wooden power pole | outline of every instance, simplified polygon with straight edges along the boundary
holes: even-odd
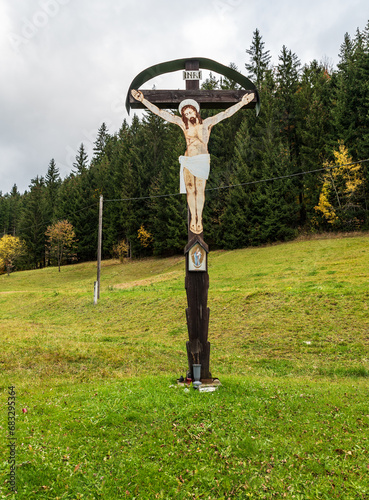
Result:
[[[97,299],[101,298],[100,297],[100,289],[101,267],[102,245],[102,226],[103,204],[103,195],[100,195],[99,206],[98,232],[98,237],[97,260]]]

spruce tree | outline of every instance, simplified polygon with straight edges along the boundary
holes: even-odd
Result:
[[[47,211],[47,224],[54,223],[55,219],[56,206],[58,193],[61,183],[60,175],[54,159],[51,159],[48,168],[47,173],[45,177],[46,195]]]
[[[92,163],[98,162],[97,163],[101,161],[104,155],[107,154],[106,148],[108,143],[108,140],[110,136],[105,122],[104,121],[98,130],[97,138],[94,143],[93,153],[94,152]]]
[[[368,80],[369,76],[369,22],[363,31],[357,30],[354,40],[346,33],[340,52],[340,61],[338,65],[337,83],[335,95],[336,103],[333,116],[336,129],[336,139],[343,141],[354,161],[366,160],[369,156],[369,116],[368,112],[369,92]],[[369,224],[368,214],[369,196],[369,168],[365,163],[365,200],[366,224]]]
[[[302,185],[300,193],[306,222],[300,221],[301,225],[305,224],[307,229],[311,227],[316,215],[314,208],[318,202],[319,194],[321,187],[321,177],[319,173],[313,171],[319,169],[321,164],[331,155],[331,144],[334,138],[334,132],[331,122],[332,98],[332,75],[326,66],[314,60],[303,68],[301,76],[299,90],[296,96],[297,108],[296,133],[297,141],[300,145],[299,148],[298,167],[301,171],[312,172],[300,178]]]
[[[127,200],[135,196],[135,182],[132,169],[132,135],[128,124],[125,119],[118,133],[110,164],[110,174],[114,189],[111,199],[115,201],[105,203],[105,211],[109,213],[108,222],[108,226],[105,231],[104,242],[106,246],[106,251],[112,251],[114,247],[122,241],[129,246],[130,220],[135,209],[135,202]]]
[[[266,76],[260,90],[262,106],[260,114],[257,118],[251,113],[246,114],[235,140],[234,173],[231,180],[235,186],[229,189],[225,210],[222,217],[223,245],[228,248],[233,248],[270,242],[278,240],[289,239],[296,233],[296,204],[293,183],[289,180],[276,178],[288,176],[291,171],[289,158],[279,130],[279,113],[278,104],[274,98],[275,84],[271,71]]]
[[[75,175],[82,174],[87,171],[88,167],[88,156],[83,143],[82,142],[78,150],[75,160],[75,162],[73,162],[74,171],[73,172]]]
[[[31,180],[30,188],[29,192],[25,193],[23,209],[20,224],[20,235],[26,244],[29,261],[32,267],[36,268],[45,266],[45,233],[47,225],[48,215],[46,196],[46,190],[44,178],[38,176]]]
[[[153,252],[157,255],[181,253],[187,241],[187,204],[185,195],[179,193],[179,156],[183,154],[185,147],[183,135],[179,127],[171,126],[166,126],[162,144],[163,156],[160,168],[150,190],[152,197],[150,204],[150,226],[153,237]]]
[[[245,64],[245,67],[248,72],[248,76],[255,84],[257,88],[259,88],[264,79],[266,74],[270,68],[271,56],[270,51],[264,49],[265,45],[258,29],[256,29],[253,34],[253,39],[250,48],[245,51],[250,57],[250,62]]]

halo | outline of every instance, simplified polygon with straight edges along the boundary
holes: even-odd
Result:
[[[184,99],[179,105],[179,106],[178,110],[181,115],[183,107],[188,106],[192,106],[196,109],[199,114],[200,110],[200,107],[198,103],[195,100],[191,99]]]

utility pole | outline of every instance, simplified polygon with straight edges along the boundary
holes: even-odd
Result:
[[[98,234],[98,239],[97,260],[97,299],[101,298],[100,297],[100,287],[101,265],[102,243],[102,225],[103,203],[103,195],[100,195],[99,206],[99,213]]]

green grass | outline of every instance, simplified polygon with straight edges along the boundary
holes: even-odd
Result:
[[[209,255],[211,371],[223,384],[215,393],[188,392],[174,384],[177,377],[186,372],[186,328],[185,321],[184,258],[178,257],[127,262],[108,261],[103,263],[101,298],[96,307],[93,303],[93,284],[97,272],[95,263],[40,270],[0,276],[0,387],[1,391],[0,440],[7,442],[7,387],[14,384],[17,392],[17,498],[82,499],[228,498],[369,499],[368,406],[369,357],[368,272],[368,235],[349,238],[321,239],[227,252],[215,251]],[[0,498],[8,498],[8,450],[0,448]]]

